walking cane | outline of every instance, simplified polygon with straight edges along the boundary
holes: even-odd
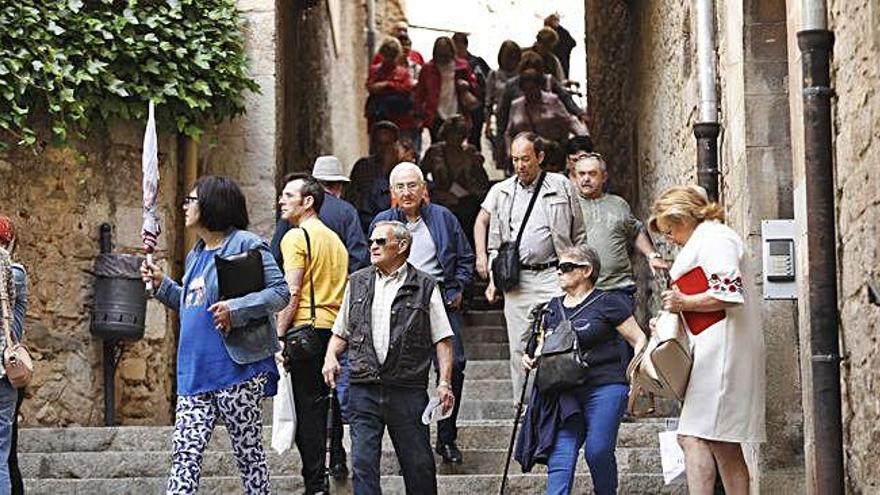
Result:
[[[505,491],[508,477],[510,463],[520,418],[526,398],[527,385],[531,370],[526,371],[515,415],[512,432],[507,451],[504,471],[499,493],[499,495],[505,495]],[[526,352],[530,358],[534,355],[536,344],[536,339],[540,331],[542,316],[547,305],[540,305],[533,308],[531,315],[533,319],[531,333],[526,348]]]
[[[334,389],[329,387],[329,391],[326,397],[328,403],[326,419],[326,429],[324,468],[324,476],[328,495],[330,492],[330,488],[331,452],[331,445],[333,433],[333,417]]]

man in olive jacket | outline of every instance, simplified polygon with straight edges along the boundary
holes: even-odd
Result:
[[[453,363],[453,335],[435,278],[418,270],[406,262],[412,243],[412,236],[404,224],[396,221],[376,222],[369,241],[372,266],[353,273],[349,280],[340,310],[332,330],[333,334],[326,354],[323,372],[327,384],[334,388],[339,370],[338,355],[348,347],[350,368],[349,419],[350,424],[353,494],[380,495],[380,464],[382,436],[387,425],[402,472],[407,493],[437,494],[436,473],[428,426],[422,423],[421,416],[428,403],[429,370],[435,350],[440,371],[437,393],[443,413],[449,411],[456,401],[450,386]]]

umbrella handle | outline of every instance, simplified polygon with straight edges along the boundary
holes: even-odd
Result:
[[[146,281],[145,284],[145,291],[148,296],[151,297],[154,295],[153,285],[152,281]],[[147,263],[152,264],[153,262],[153,254],[147,251],[146,258]]]

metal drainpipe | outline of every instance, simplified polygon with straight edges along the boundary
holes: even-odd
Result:
[[[375,0],[367,0],[366,6],[367,8],[367,28],[366,32],[367,54],[367,60],[368,68],[371,63],[375,50],[376,25],[375,10]]]
[[[802,53],[803,99],[807,218],[807,240],[809,252],[809,285],[807,289],[809,304],[812,386],[813,430],[815,454],[815,493],[831,495],[844,493],[839,340],[839,319],[837,289],[837,268],[831,105],[833,91],[830,86],[830,58],[834,42],[834,35],[827,27],[827,11],[825,1],[804,0],[802,30],[797,33],[798,45]]]
[[[719,196],[719,178],[718,145],[717,140],[720,130],[718,119],[718,100],[716,86],[717,79],[715,33],[715,15],[714,0],[696,0],[697,34],[697,59],[699,83],[699,121],[693,125],[693,131],[697,141],[697,172],[699,185],[703,187],[712,201],[717,201]]]

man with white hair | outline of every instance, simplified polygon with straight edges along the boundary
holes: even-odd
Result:
[[[431,495],[437,493],[436,468],[430,445],[430,430],[421,417],[429,402],[427,391],[432,357],[435,353],[441,379],[436,388],[437,406],[443,414],[449,412],[456,400],[450,386],[453,358],[452,333],[445,311],[439,288],[434,278],[407,262],[413,240],[410,231],[399,221],[376,223],[369,239],[372,266],[353,273],[349,279],[324,362],[323,375],[328,385],[334,388],[340,367],[337,357],[348,347],[351,370],[350,423],[352,463],[352,492],[359,495],[378,495],[382,493],[380,480],[383,434],[387,426],[403,476],[406,493]]]
[[[398,221],[405,225],[412,236],[412,245],[408,260],[413,266],[434,278],[440,288],[449,321],[454,334],[453,340],[454,358],[451,386],[453,394],[461,398],[466,360],[460,333],[462,324],[460,311],[463,291],[473,280],[474,255],[467,237],[455,215],[445,207],[425,201],[426,187],[422,171],[414,163],[404,162],[397,165],[390,173],[390,190],[398,206],[379,213],[374,220],[373,225],[385,221]],[[446,463],[462,464],[462,455],[456,444],[457,434],[456,424],[460,401],[456,401],[451,417],[438,423],[436,450]]]

